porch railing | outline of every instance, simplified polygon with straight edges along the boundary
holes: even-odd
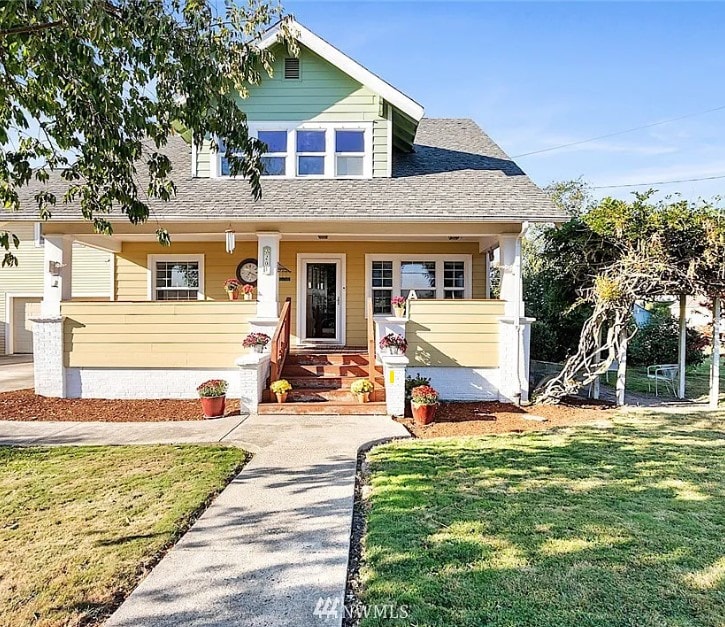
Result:
[[[375,399],[375,394],[376,356],[376,348],[375,325],[373,314],[373,302],[372,298],[368,298],[366,303],[367,315],[367,333],[368,355],[368,365],[369,379],[372,385],[373,389],[371,394],[371,398]]]
[[[270,383],[279,379],[283,370],[285,361],[289,352],[290,345],[291,315],[291,298],[287,297],[281,311],[280,318],[271,342],[271,356]]]

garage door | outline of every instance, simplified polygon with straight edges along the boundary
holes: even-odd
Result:
[[[15,297],[12,299],[13,305],[13,352],[17,354],[20,353],[33,353],[33,345],[31,329],[32,323],[27,319],[34,316],[39,312],[40,297],[26,298]]]

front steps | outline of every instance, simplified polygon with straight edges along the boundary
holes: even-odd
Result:
[[[268,390],[258,408],[258,414],[315,414],[338,415],[352,414],[383,415],[387,413],[386,409],[384,383],[381,368],[374,365],[376,389],[370,403],[359,403],[350,391],[350,384],[357,379],[369,377],[369,363],[367,353],[359,349],[337,348],[324,353],[307,349],[290,352],[286,360],[281,378],[288,380],[293,388],[284,404],[274,403],[274,398]]]

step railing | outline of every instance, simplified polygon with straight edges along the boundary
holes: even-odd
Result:
[[[291,298],[287,297],[283,305],[279,320],[272,339],[271,346],[271,352],[270,383],[279,379],[281,375],[287,357],[289,353],[290,344],[291,318]]]
[[[368,369],[369,379],[372,385],[373,389],[370,397],[375,401],[376,385],[375,379],[376,375],[376,350],[375,327],[375,323],[373,315],[373,299],[369,297],[366,304],[367,314],[367,334],[368,356]]]

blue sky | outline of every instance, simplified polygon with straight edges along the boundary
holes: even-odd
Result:
[[[302,23],[421,103],[430,117],[471,117],[512,156],[725,105],[725,3],[708,2],[402,2],[322,1],[298,0],[283,3]],[[725,175],[725,109],[627,134],[516,160],[538,184],[581,176],[594,186],[613,185]],[[689,199],[725,194],[725,179],[658,186],[663,194],[678,192]],[[599,190],[595,194],[628,197],[631,188]]]

